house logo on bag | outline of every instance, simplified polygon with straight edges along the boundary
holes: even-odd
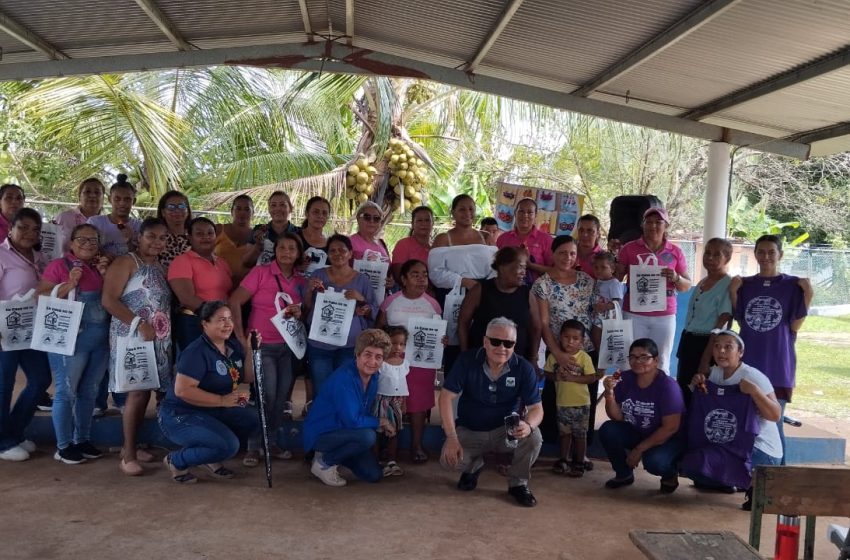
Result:
[[[328,303],[322,308],[320,316],[322,320],[329,321],[333,318],[334,310],[334,304]]]
[[[18,311],[13,311],[7,315],[6,321],[7,327],[12,328],[16,328],[21,326],[21,322],[22,316]]]
[[[639,293],[647,293],[649,290],[649,281],[646,277],[642,277],[637,280],[636,284],[636,288]]]
[[[50,328],[54,328],[58,327],[59,319],[59,315],[55,311],[51,311],[46,313],[44,319],[44,323],[45,327]],[[44,342],[49,342],[46,338]]]
[[[414,346],[419,347],[424,347],[426,344],[426,340],[427,336],[423,330],[417,330],[413,337]],[[416,358],[419,359],[421,358]]]
[[[125,369],[131,370],[138,368],[137,358],[135,353],[131,351],[128,351],[125,356],[123,364]]]

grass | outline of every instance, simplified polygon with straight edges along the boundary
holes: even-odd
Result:
[[[801,331],[807,333],[819,332],[840,333],[850,333],[850,316],[832,317],[811,316],[806,319]]]
[[[797,340],[797,386],[794,392],[792,408],[808,411],[832,418],[850,419],[850,316],[842,317],[809,317],[801,329],[801,333],[846,333],[845,343],[840,345],[824,340],[806,339],[805,335]]]

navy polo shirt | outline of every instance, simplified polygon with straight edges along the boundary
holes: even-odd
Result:
[[[227,355],[223,355],[206,336],[202,335],[183,350],[176,364],[176,372],[198,380],[200,389],[218,395],[227,395],[233,391],[232,380],[229,371],[229,363],[239,369],[239,382],[244,381],[244,351],[239,343],[233,338],[226,341]],[[211,407],[201,407],[190,404],[176,396],[174,392],[174,386],[170,386],[162,405],[192,410],[207,410]]]
[[[541,401],[537,385],[537,375],[530,362],[514,353],[506,365],[506,370],[495,382],[485,373],[486,351],[482,348],[465,351],[459,355],[442,387],[453,393],[460,393],[457,424],[473,431],[489,431],[504,425],[504,417],[515,411],[520,413],[523,407],[539,403]]]

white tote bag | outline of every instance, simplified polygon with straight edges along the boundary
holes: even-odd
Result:
[[[643,312],[666,311],[667,307],[666,288],[666,279],[662,273],[664,267],[660,266],[655,255],[651,254],[644,260],[638,255],[638,265],[631,265],[628,272],[629,282],[630,312]]]
[[[405,352],[405,357],[411,367],[417,367],[433,369],[439,369],[442,365],[442,361],[444,348],[442,340],[446,333],[447,322],[435,315],[435,318],[415,317],[409,317],[407,322],[408,336]]]
[[[378,260],[372,260],[360,259],[354,261],[353,268],[357,271],[366,275],[369,279],[370,285],[373,291],[375,300],[378,306],[382,304],[385,298],[386,290],[386,285],[389,263]]]
[[[447,323],[446,335],[449,340],[449,345],[455,346],[459,345],[458,328],[458,322],[460,309],[464,299],[466,291],[458,282],[446,296],[443,311],[443,318]]]
[[[135,317],[126,336],[118,337],[116,343],[116,355],[114,373],[110,386],[110,391],[117,393],[124,393],[132,391],[158,390],[160,386],[155,349],[153,341],[146,341],[139,335],[138,326],[141,318]]]
[[[39,296],[34,322],[31,349],[69,356],[73,355],[85,304],[74,300],[76,290],[71,290],[68,294],[67,299],[61,299],[57,297],[58,290],[61,284],[57,284],[52,290],[50,296]]]
[[[63,228],[57,224],[47,223],[43,223],[41,231],[41,253],[49,261],[64,257],[63,249],[65,242],[65,236]]]
[[[15,295],[10,300],[0,301],[0,350],[7,351],[23,350],[30,349],[32,339],[34,320],[37,305],[34,296],[36,290],[32,289],[28,293]]]
[[[278,292],[275,298],[275,305],[277,312],[271,319],[272,323],[284,339],[288,347],[297,359],[302,359],[306,351],[306,338],[305,327],[301,321],[292,317],[285,317],[283,308],[280,305],[280,299],[283,299],[287,306],[293,303],[291,296],[284,292]]]
[[[315,298],[314,309],[311,326],[308,339],[340,347],[346,346],[357,301],[353,299],[346,299],[343,291],[337,291],[329,286],[324,292],[320,292]]]
[[[602,331],[599,351],[598,368],[603,369],[612,368],[628,369],[628,352],[633,340],[633,333],[632,320],[623,318],[619,303],[614,301],[614,319],[602,319]]]

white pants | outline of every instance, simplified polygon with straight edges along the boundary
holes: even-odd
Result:
[[[642,338],[649,338],[653,340],[658,347],[659,353],[659,368],[669,375],[669,365],[675,337],[676,319],[676,315],[656,316],[647,316],[626,312],[623,314],[625,319],[631,319],[633,326],[633,335],[635,340]]]

